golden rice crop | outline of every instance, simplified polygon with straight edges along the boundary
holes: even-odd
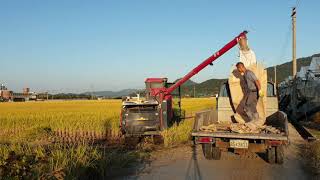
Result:
[[[194,120],[192,117],[191,119],[187,119],[178,124],[174,124],[173,126],[162,132],[162,136],[164,137],[164,145],[167,147],[177,145],[179,144],[188,142],[190,139],[190,135],[191,133]],[[196,112],[201,110],[213,108],[215,106],[215,102],[216,102],[214,98],[193,98],[191,99],[182,99],[182,108],[187,111],[186,112],[186,116],[192,115]]]
[[[119,116],[121,104],[121,100],[105,100],[101,101],[57,101],[35,102],[11,103],[0,103],[0,141],[4,139],[11,143],[0,144],[0,177],[23,177],[26,179],[49,179],[58,178],[75,179],[80,178],[107,179],[113,168],[120,168],[148,157],[148,153],[139,150],[131,151],[124,149],[100,149],[96,147],[85,144],[51,144],[47,145],[37,144],[33,145],[28,142],[30,135],[39,136],[38,130],[48,128],[54,131],[60,129],[67,129],[70,131],[106,131],[109,127],[115,131],[119,131]],[[193,121],[191,118],[182,122],[178,125],[176,124],[163,132],[165,142],[165,146],[177,145],[188,141],[192,127]],[[197,98],[195,99],[182,99],[182,107],[188,116],[197,111],[214,107],[214,99],[210,98]],[[10,133],[12,129],[25,132],[21,134]],[[18,143],[14,143],[16,139]]]
[[[7,136],[9,135],[16,136],[16,133],[5,133],[8,132],[16,131],[23,136],[27,136],[40,129],[46,128],[54,131],[64,129],[71,131],[87,131],[104,132],[108,129],[111,129],[117,133],[119,129],[119,117],[121,104],[121,100],[113,100],[91,101],[86,101],[55,101],[10,103],[0,103],[0,134]],[[193,112],[211,107],[213,107],[214,99],[210,98],[199,98],[187,99],[182,99],[182,107],[186,112],[187,115]]]
[[[109,128],[116,130],[118,130],[118,123],[121,101],[119,100],[107,100],[103,101],[57,101],[35,102],[9,103],[0,103],[0,136],[2,132],[6,132],[14,130],[32,133],[32,131],[39,129],[48,128],[54,131],[58,129],[66,129],[69,131],[95,131],[102,132]]]
[[[193,114],[198,111],[206,109],[213,108],[215,104],[215,98],[183,98],[181,103],[182,109],[184,109],[185,110],[187,114]]]

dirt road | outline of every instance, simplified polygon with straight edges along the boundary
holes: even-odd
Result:
[[[283,165],[271,165],[266,162],[259,156],[255,154],[250,155],[247,157],[242,157],[229,153],[222,154],[222,159],[217,161],[213,160],[206,160],[203,156],[201,146],[186,146],[157,152],[153,154],[154,160],[149,163],[137,168],[134,174],[119,178],[120,179],[195,179],[199,180],[204,179],[246,180],[251,179],[267,179],[265,180],[274,179],[288,179],[292,180],[295,179],[299,180],[311,178],[302,166],[302,162],[299,155],[299,148],[304,142],[303,140],[290,123],[289,128],[291,144],[285,149],[285,161]]]

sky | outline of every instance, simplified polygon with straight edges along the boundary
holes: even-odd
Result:
[[[93,1],[71,0],[0,0],[0,83],[4,83],[8,88],[21,92],[23,87],[29,87],[34,91],[48,91],[52,93],[65,92],[77,92],[108,90],[115,91],[128,88],[143,88],[145,77],[167,77],[172,81],[183,76],[205,59],[210,56],[244,30],[248,30],[249,46],[255,51],[258,61],[262,62],[267,66],[284,63],[291,59],[291,8],[297,4],[297,0],[273,0],[265,1],[247,0],[243,1],[185,0],[163,0],[159,1],[145,0],[119,0],[109,1],[97,0]],[[297,57],[304,57],[320,52],[320,38],[319,34],[320,24],[320,0],[299,0],[297,11]],[[235,47],[198,74],[192,80],[200,82],[213,78],[227,78],[232,66],[238,61],[238,48]]]

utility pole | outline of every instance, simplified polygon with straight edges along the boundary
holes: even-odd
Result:
[[[291,13],[292,21],[292,54],[293,74],[292,74],[294,78],[296,76],[297,70],[296,53],[296,7],[293,7],[292,10],[292,15]]]
[[[277,94],[277,65],[275,65],[274,68],[274,93]]]
[[[92,83],[90,86],[91,94],[91,100],[93,100],[93,91],[94,87]]]
[[[277,65],[275,65],[274,68],[274,82],[276,85],[277,81]]]

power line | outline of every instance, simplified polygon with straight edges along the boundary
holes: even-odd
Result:
[[[287,31],[285,35],[285,39],[280,51],[278,59],[279,62],[281,60],[284,61],[283,59],[284,59],[286,51],[288,47],[291,33],[291,21],[290,19],[290,23],[288,23]]]

